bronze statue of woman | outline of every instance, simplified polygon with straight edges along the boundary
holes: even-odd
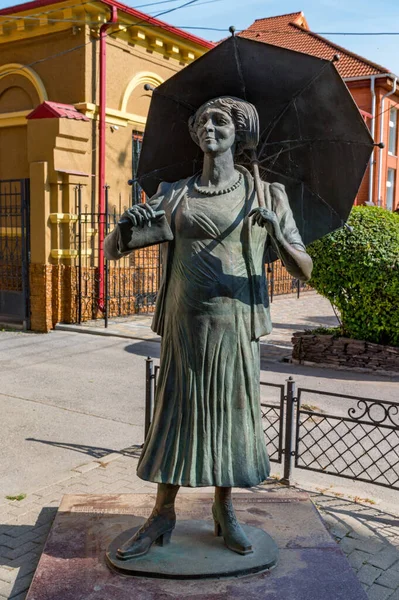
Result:
[[[252,552],[251,544],[236,518],[232,502],[232,487],[251,487],[263,482],[269,475],[269,463],[261,422],[259,337],[271,332],[264,254],[271,244],[291,275],[304,281],[310,277],[312,265],[296,226],[283,184],[261,182],[266,206],[259,206],[254,179],[248,170],[238,165],[240,150],[256,147],[259,135],[258,115],[254,105],[234,97],[221,97],[210,100],[200,107],[188,123],[191,136],[204,153],[202,173],[174,183],[161,183],[155,196],[146,204],[132,206],[122,217],[131,221],[133,235],[138,226],[147,227],[165,213],[175,239],[162,245],[164,270],[152,327],[162,338],[160,368],[156,392],[154,417],[136,470],[139,477],[158,484],[156,503],[149,520],[118,550],[118,559],[127,560],[146,554],[152,544],[169,542],[176,522],[174,503],[180,486],[215,486],[215,497],[212,509],[216,535],[222,535],[228,548],[240,554]],[[127,253],[117,227],[106,239],[105,250],[107,258],[116,259]]]

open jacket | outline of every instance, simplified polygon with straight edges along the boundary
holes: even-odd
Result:
[[[243,173],[246,187],[245,219],[242,232],[243,252],[246,263],[252,298],[251,311],[251,339],[256,340],[272,331],[265,268],[265,254],[272,241],[265,228],[253,224],[251,219],[247,217],[251,210],[258,205],[253,179],[248,170],[240,166],[235,168]],[[264,183],[265,199],[266,207],[276,213],[279,221],[281,230],[288,243],[302,250],[305,248],[295,223],[284,186],[278,183]],[[161,182],[156,194],[149,200],[149,205],[155,210],[164,210],[172,231],[175,236],[175,226],[174,222],[177,207],[188,190],[189,185],[193,183],[194,177],[171,183]],[[162,337],[164,329],[164,319],[169,277],[174,253],[174,240],[161,245],[163,273],[157,298],[155,312],[152,323],[152,330]],[[107,237],[104,242],[104,249],[106,258],[116,260],[130,253],[132,250],[124,248],[118,226]],[[134,227],[131,234],[134,235]]]

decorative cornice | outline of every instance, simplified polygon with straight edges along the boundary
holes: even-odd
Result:
[[[0,10],[0,44],[63,31],[70,29],[74,32],[80,27],[89,27],[92,35],[98,38],[99,28],[109,19],[109,6],[115,6],[118,10],[118,22],[109,30],[109,34],[130,44],[143,46],[148,50],[159,53],[165,56],[175,58],[183,64],[191,62],[213,47],[213,43],[202,39],[146,15],[118,2],[103,0],[95,0],[77,6],[76,0],[67,0],[58,2],[32,2],[9,8]],[[46,8],[39,9],[39,5]]]
[[[4,78],[11,75],[18,75],[26,78],[33,86],[37,92],[40,102],[41,103],[48,100],[48,97],[46,89],[39,75],[30,67],[17,63],[8,63],[0,67],[0,79]]]
[[[6,113],[0,113],[0,128],[18,126],[23,126],[27,124],[27,116],[32,110],[25,110],[23,111],[12,112]]]
[[[157,74],[153,72],[145,71],[140,72],[136,73],[127,86],[122,95],[120,105],[120,112],[127,115],[127,107],[129,99],[131,95],[135,88],[141,85],[142,86],[147,83],[154,87],[156,87],[161,84],[165,81]]]
[[[114,109],[108,108],[106,110],[106,123],[123,127],[130,125],[140,126],[140,128],[144,128],[146,122],[146,118],[136,114]],[[74,106],[89,118],[94,120],[98,120],[99,106],[92,103],[79,103]]]

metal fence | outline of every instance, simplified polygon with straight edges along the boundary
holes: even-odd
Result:
[[[22,323],[25,328],[29,328],[29,253],[30,249],[29,206],[29,179],[20,179],[18,180],[0,180],[0,318],[2,322]]]
[[[290,484],[294,467],[300,469],[373,484],[399,490],[399,402],[393,402],[298,387],[291,376],[285,383],[260,382],[261,388],[274,397],[267,402],[261,401],[261,412],[266,444],[271,462],[284,464],[283,483]],[[148,432],[152,417],[159,365],[154,365],[153,358],[147,357],[146,364],[145,437]],[[319,408],[314,402],[326,404],[326,410]]]
[[[88,207],[82,205],[81,186],[75,189],[77,209],[77,222],[75,226],[73,246],[76,250],[76,321],[80,323],[87,320],[103,318],[106,327],[110,317],[117,317],[149,313],[153,311],[160,282],[161,272],[161,263],[159,246],[154,246],[135,251],[117,261],[104,261],[103,275],[99,267],[98,234],[100,219],[106,224],[106,233],[114,229],[120,218],[120,213],[114,208],[108,211],[108,188],[106,188],[106,202],[105,213],[94,212]]]

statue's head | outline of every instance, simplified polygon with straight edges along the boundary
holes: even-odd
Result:
[[[259,139],[259,118],[256,108],[250,103],[235,97],[227,96],[222,96],[210,100],[203,104],[189,120],[189,129],[191,137],[204,152],[211,152],[220,153],[224,152],[234,145],[236,153],[246,149],[256,149]]]

